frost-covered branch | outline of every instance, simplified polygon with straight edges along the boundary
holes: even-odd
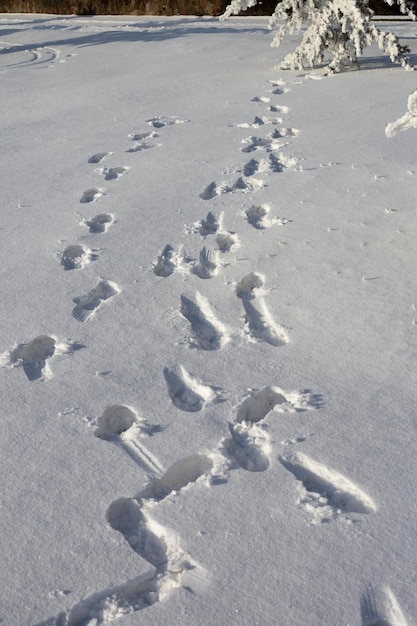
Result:
[[[409,50],[406,46],[401,45],[397,37],[392,33],[378,29],[371,21],[373,13],[369,7],[369,0],[283,0],[277,4],[269,22],[269,29],[278,28],[271,45],[277,48],[286,35],[305,29],[301,43],[294,51],[286,56],[280,66],[284,69],[300,70],[323,63],[326,54],[331,57],[328,66],[329,72],[339,72],[345,69],[358,68],[358,59],[366,46],[376,43],[383,52],[389,55],[392,62],[400,63],[405,69],[413,69],[407,57]],[[232,0],[221,19],[225,19],[257,4],[259,0]],[[415,19],[412,0],[399,0],[400,10]],[[389,4],[393,4],[394,0],[384,0]]]
[[[407,105],[408,103],[408,110],[403,116],[399,118],[395,121],[387,124],[385,129],[385,133],[388,138],[394,137],[397,133],[407,130],[411,128],[417,128],[417,89],[408,96]]]

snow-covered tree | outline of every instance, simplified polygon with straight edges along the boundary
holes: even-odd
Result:
[[[408,111],[401,117],[397,119],[397,120],[386,125],[385,132],[388,138],[395,136],[399,132],[404,131],[410,128],[417,128],[417,89],[410,93],[407,101],[408,107]]]
[[[330,72],[338,72],[348,69],[358,68],[358,58],[366,46],[376,43],[382,51],[390,56],[391,61],[399,63],[407,69],[413,69],[407,57],[409,47],[401,45],[397,37],[392,33],[379,29],[371,20],[373,13],[369,6],[369,0],[282,0],[277,5],[270,19],[269,28],[278,28],[271,45],[277,48],[286,35],[305,28],[301,43],[295,50],[284,58],[280,68],[299,70],[323,63],[326,53],[331,57],[327,67]],[[256,5],[259,0],[232,0],[220,19],[225,19]],[[399,0],[400,11],[415,19],[412,0]],[[391,6],[395,0],[384,0]]]

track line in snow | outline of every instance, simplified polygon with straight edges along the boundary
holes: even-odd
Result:
[[[0,42],[1,51],[3,54],[7,53],[7,60],[12,62],[0,64],[0,69],[16,69],[22,67],[34,66],[38,68],[52,65],[58,62],[61,50],[49,46],[45,46],[36,48],[25,48],[23,44],[17,44],[13,46]]]
[[[135,463],[149,475],[154,477],[162,475],[164,471],[163,467],[152,453],[148,450],[141,440],[145,432],[153,432],[155,428],[143,422],[132,408],[122,405],[112,405],[107,407],[98,420],[98,427],[95,432],[95,436],[113,443],[119,447],[131,457]]]

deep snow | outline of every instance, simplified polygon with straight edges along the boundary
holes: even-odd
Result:
[[[413,129],[387,140],[384,126],[405,114],[408,94],[416,88],[416,74],[394,66],[374,48],[367,51],[360,71],[323,78],[320,72],[284,72],[274,68],[298,39],[295,35],[276,51],[264,18],[235,18],[222,23],[212,18],[93,18],[2,14],[0,18],[0,67],[2,96],[0,169],[1,173],[0,424],[1,501],[0,621],[7,626],[91,626],[116,621],[121,625],[145,624],[325,626],[417,623],[416,456],[417,277],[414,268],[416,236],[416,137]],[[412,22],[388,23],[412,49],[412,60],[417,61],[416,29]]]

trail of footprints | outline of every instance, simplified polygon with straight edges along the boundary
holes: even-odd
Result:
[[[81,626],[91,621],[96,625],[110,622],[123,614],[144,609],[163,599],[175,588],[183,585],[197,593],[204,589],[208,576],[203,567],[181,548],[181,540],[173,529],[162,526],[152,518],[152,509],[167,497],[178,497],[187,486],[224,484],[230,471],[264,472],[269,469],[273,453],[266,422],[275,413],[285,411],[303,411],[320,407],[321,399],[307,392],[287,392],[275,386],[268,386],[248,392],[235,410],[235,417],[228,425],[228,432],[211,451],[182,458],[167,469],[144,445],[143,439],[158,432],[159,427],[142,420],[133,408],[121,405],[107,406],[99,419],[95,436],[121,449],[148,476],[148,482],[136,496],[116,499],[107,509],[106,517],[111,528],[121,533],[131,548],[150,565],[149,573],[110,589],[99,591],[77,603],[67,612],[63,612],[37,626]],[[205,202],[227,193],[256,193],[267,185],[268,176],[297,166],[296,159],[283,153],[289,138],[297,137],[297,130],[280,126],[289,108],[271,103],[271,96],[279,96],[289,90],[284,81],[272,81],[270,95],[253,98],[254,106],[267,106],[268,115],[257,115],[252,123],[236,125],[241,128],[259,129],[276,126],[267,136],[250,136],[242,142],[242,154],[257,154],[245,163],[236,181],[210,182],[199,196]],[[313,523],[327,522],[347,515],[372,513],[377,508],[372,499],[354,483],[338,472],[300,452],[280,454],[277,459],[298,485],[298,502]],[[153,264],[154,276],[167,279],[176,271],[195,276],[203,282],[219,275],[229,252],[241,245],[238,234],[224,228],[224,214],[209,211],[200,221],[186,228],[186,233],[197,233],[204,241],[198,259],[189,259],[182,246],[166,244]],[[234,284],[235,294],[242,304],[245,334],[253,341],[264,341],[273,348],[285,346],[290,339],[287,330],[276,321],[265,300],[265,277],[254,270]],[[210,302],[198,289],[193,296],[179,294],[179,312],[189,326],[188,345],[209,352],[225,349],[233,334],[217,317]],[[48,361],[56,355],[71,353],[86,346],[44,335],[18,345],[0,355],[0,366],[21,366],[29,381],[46,380],[52,376]],[[175,410],[191,413],[201,412],[209,405],[223,400],[221,390],[202,381],[178,364],[163,370],[168,396]],[[402,623],[400,610],[392,593],[388,588],[377,596],[371,587],[363,596],[362,609],[364,624]],[[102,279],[87,294],[74,297],[73,318],[81,323],[90,322],[105,304],[121,292],[116,282]],[[188,121],[177,118],[154,117],[146,121],[153,129],[129,136],[133,144],[126,152],[138,152],[161,146],[156,141],[159,131],[168,125],[183,124]],[[285,225],[291,221],[271,214],[271,205],[259,203],[246,208],[239,214],[256,231]],[[64,271],[80,271],[97,258],[97,252],[78,242],[66,246],[59,256]],[[96,152],[88,158],[88,164],[101,166],[95,171],[111,184],[129,172],[127,167],[101,165],[112,156],[112,152]],[[99,212],[80,221],[93,234],[102,236],[115,222],[113,214]],[[80,204],[92,206],[107,192],[100,185],[83,191]]]

